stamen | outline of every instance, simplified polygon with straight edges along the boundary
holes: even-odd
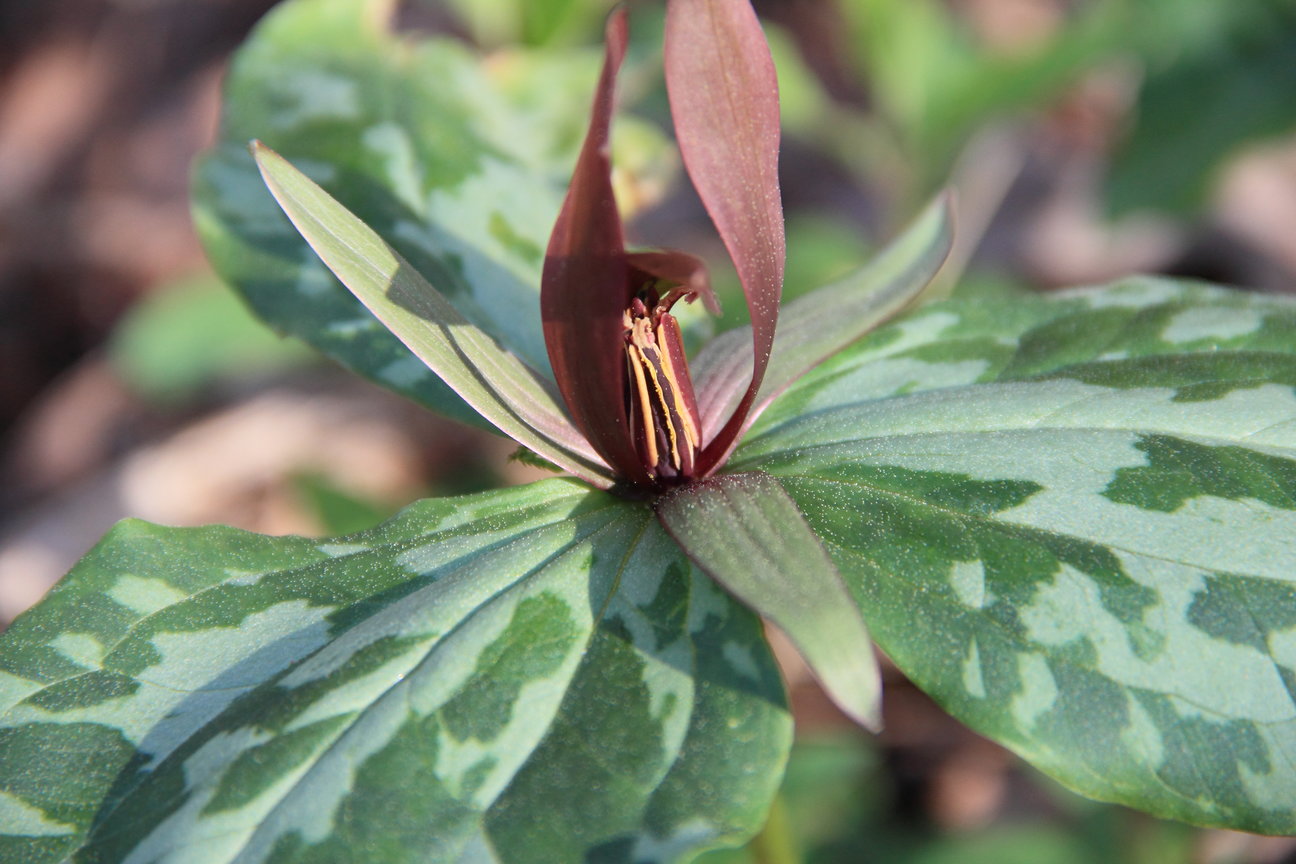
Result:
[[[644,465],[653,477],[691,476],[701,442],[700,427],[678,323],[655,302],[650,307],[645,299],[656,301],[655,295],[641,295],[633,299],[625,314],[627,371],[630,377],[629,415],[636,431],[636,443]]]
[[[627,345],[627,359],[634,381],[639,410],[638,412],[643,430],[643,444],[646,449],[644,462],[651,474],[658,462],[653,403],[650,397],[644,373],[645,360],[639,346],[632,342]]]
[[[671,382],[681,382],[680,368],[676,363],[670,347],[679,344],[680,337],[678,324],[672,315],[662,314],[657,329],[657,344],[666,350],[661,351],[662,364]],[[696,408],[687,404],[685,389],[677,384],[673,389],[675,412],[679,418],[688,443],[694,448],[700,447],[700,437],[695,416]],[[688,378],[687,362],[680,353],[680,357],[684,380]]]

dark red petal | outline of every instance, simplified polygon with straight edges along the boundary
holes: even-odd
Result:
[[[632,271],[632,284],[655,280],[662,280],[680,285],[702,300],[707,311],[718,317],[722,314],[719,301],[711,285],[705,264],[701,259],[690,254],[673,250],[628,253],[627,257]]]
[[[777,79],[769,49],[749,0],[669,0],[665,39],[665,71],[673,119],[685,167],[732,258],[747,299],[753,325],[754,359],[752,381],[733,415],[705,447],[699,472],[711,471],[728,456],[759,389],[773,341],[783,278],[785,243],[778,179],[779,117]]]
[[[629,267],[624,248],[623,231],[612,189],[608,143],[616,75],[625,54],[628,34],[624,10],[618,10],[607,20],[605,61],[593,104],[591,123],[567,194],[550,239],[541,282],[541,311],[547,350],[558,387],[577,427],[619,476],[639,484],[650,480],[635,453],[626,413],[623,314],[630,301]]]

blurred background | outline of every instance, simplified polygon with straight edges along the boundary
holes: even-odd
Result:
[[[539,472],[509,460],[511,443],[444,420],[329,364],[259,324],[209,270],[191,224],[188,201],[191,162],[217,135],[222,75],[230,56],[274,0],[0,0],[0,627],[36,600],[118,519],[131,515],[175,526],[219,522],[268,533],[338,534],[366,528],[418,497],[462,493],[535,478]],[[960,238],[943,287],[1051,289],[1153,271],[1271,292],[1296,291],[1296,0],[757,0],[779,65],[785,128],[783,179],[789,231],[788,295],[814,288],[860,264],[941,186],[958,189]],[[1293,841],[1193,829],[1078,799],[951,720],[890,669],[885,732],[879,739],[857,733],[824,701],[790,651],[783,651],[801,738],[770,827],[750,849],[708,857],[707,862],[919,862],[923,864],[1136,864],[1296,862]],[[399,6],[398,27],[466,41],[485,52],[595,45],[608,4],[605,0],[409,0]],[[654,158],[618,180],[635,199],[633,231],[651,242],[720,254],[699,205],[671,167]],[[634,107],[641,118],[666,129],[665,96],[643,84]],[[716,261],[719,286],[734,289],[724,261]]]

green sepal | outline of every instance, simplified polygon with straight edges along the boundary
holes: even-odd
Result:
[[[819,538],[813,533],[795,504],[773,476],[759,472],[720,475],[684,486],[660,498],[654,506],[661,521],[694,562],[741,601],[777,625],[796,646],[833,701],[854,720],[876,731],[881,727],[881,679],[868,631],[842,578]]]

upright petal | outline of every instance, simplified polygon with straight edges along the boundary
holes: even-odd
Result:
[[[621,477],[642,484],[649,479],[634,450],[626,413],[623,315],[632,297],[622,229],[611,182],[608,143],[616,76],[625,54],[628,36],[625,12],[619,9],[607,20],[605,60],[593,105],[591,122],[567,195],[550,239],[541,282],[541,311],[547,350],[559,389],[577,427],[584,433],[592,447]]]
[[[736,411],[706,446],[701,459],[701,473],[706,474],[726,458],[758,393],[773,342],[785,262],[785,238],[778,180],[779,118],[777,78],[769,49],[749,0],[669,0],[665,36],[665,72],[673,119],[684,164],[735,265],[751,313],[754,356],[752,380]]]

